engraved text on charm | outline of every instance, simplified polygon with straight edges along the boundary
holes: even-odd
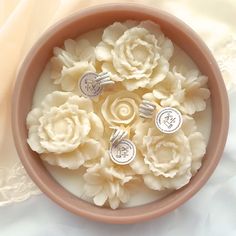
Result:
[[[93,72],[89,72],[85,74],[84,74],[80,80],[79,83],[79,87],[81,91],[85,96],[89,97],[93,97],[97,96],[101,93],[102,89],[102,86],[98,83],[96,82],[97,74]]]
[[[134,144],[130,140],[124,139],[116,145],[112,145],[110,151],[110,157],[113,162],[120,165],[124,165],[128,164],[133,161],[136,155],[136,148]]]
[[[151,102],[146,100],[142,100],[142,102],[139,107],[139,116],[143,118],[151,118],[153,115],[155,108],[156,110],[156,105],[152,103]]]
[[[156,126],[161,132],[166,133],[173,133],[177,131],[181,126],[183,121],[181,113],[176,109],[171,107],[165,107],[156,114],[155,121]]]

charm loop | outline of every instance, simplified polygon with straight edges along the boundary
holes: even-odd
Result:
[[[109,72],[101,72],[103,73],[99,73],[95,80],[97,82],[102,86],[107,85],[114,84],[114,81],[112,81],[109,75]]]
[[[139,107],[139,116],[143,118],[152,118],[155,108],[156,110],[156,105],[151,102],[147,100],[142,100],[142,102]]]
[[[126,137],[127,137],[128,133],[126,130],[121,129],[117,127],[116,127],[113,132],[113,133],[110,138],[110,143],[111,141],[112,145],[116,145],[120,142]]]

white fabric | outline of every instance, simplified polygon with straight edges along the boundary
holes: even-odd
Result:
[[[0,208],[0,236],[22,235],[26,236],[69,235],[140,235],[164,235],[171,236],[200,235],[216,236],[225,235],[230,236],[236,235],[236,148],[235,144],[236,126],[234,122],[236,118],[236,32],[235,22],[236,0],[231,0],[146,0],[137,1],[152,6],[158,7],[176,15],[182,19],[196,30],[212,50],[220,66],[229,91],[231,115],[231,120],[228,139],[222,160],[208,183],[190,201],[166,216],[142,224],[122,226],[107,225],[93,222],[71,214],[62,209],[42,195],[30,199],[22,203],[14,204]],[[16,68],[29,48],[47,27],[61,17],[87,6],[96,4],[96,1],[70,0],[44,0],[40,1],[30,0],[0,0],[0,49],[2,58],[0,64],[1,75],[0,88],[0,131],[0,205],[3,205],[27,199],[31,195],[38,194],[38,190],[27,176],[19,163],[14,147],[11,135],[9,120],[10,109],[9,108],[12,83],[15,77]]]

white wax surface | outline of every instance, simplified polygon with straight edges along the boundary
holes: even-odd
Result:
[[[44,163],[47,169],[56,181],[62,185],[66,189],[75,195],[85,200],[90,201],[84,194],[83,182],[82,175],[84,170],[69,170],[54,166]],[[147,187],[139,183],[137,185],[133,184],[130,190],[130,199],[128,203],[120,206],[123,207],[128,207],[140,205],[154,201],[160,199],[170,193],[170,191],[163,191],[161,192],[148,189]],[[47,65],[44,70],[40,78],[35,91],[33,101],[33,108],[39,106],[44,97],[48,94],[56,90],[60,90],[60,87],[53,84],[50,78],[49,73],[49,65]],[[210,134],[211,128],[211,105],[210,100],[207,103],[207,107],[205,111],[197,113],[198,114],[193,116],[196,120],[198,129],[204,136],[207,144]],[[171,68],[175,65],[182,68],[189,70],[197,68],[193,61],[191,59],[185,52],[175,45],[174,54],[170,61]],[[99,30],[92,31],[79,37],[81,38],[85,38],[89,40],[94,46],[100,41],[102,33],[102,29],[97,29]]]

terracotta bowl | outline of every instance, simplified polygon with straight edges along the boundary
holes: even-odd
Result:
[[[228,102],[226,90],[218,67],[212,55],[209,50],[203,42],[188,26],[173,16],[159,10],[137,5],[129,4],[111,4],[107,5],[102,5],[86,9],[64,19],[53,26],[41,37],[33,47],[25,59],[19,72],[13,95],[12,114],[12,125],[15,144],[20,158],[28,174],[43,192],[54,201],[66,209],[74,213],[91,219],[108,223],[116,223],[125,224],[143,221],[165,214],[173,210],[185,202],[195,194],[206,182],[216,167],[221,157],[227,137],[229,117]],[[35,88],[41,73],[52,54],[53,47],[62,45],[64,40],[68,38],[73,38],[83,33],[103,26],[107,26],[116,21],[123,21],[128,19],[141,20],[149,19],[160,25],[163,32],[167,36],[187,53],[195,62],[202,73],[208,76],[209,80],[208,84],[211,91],[212,107],[212,127],[209,142],[202,166],[198,172],[191,180],[189,184],[175,192],[160,200],[147,204],[136,207],[115,210],[98,207],[82,200],[70,193],[53,179],[50,174],[45,168],[41,160],[35,152],[31,151],[26,141],[27,139],[26,118],[27,114],[30,110]]]

